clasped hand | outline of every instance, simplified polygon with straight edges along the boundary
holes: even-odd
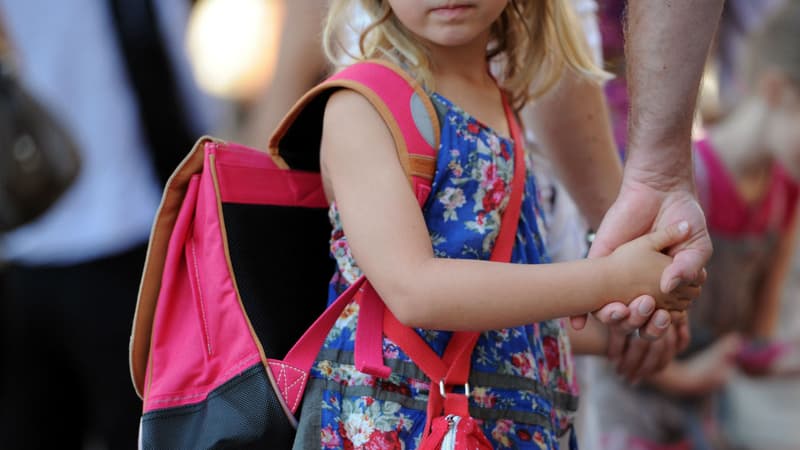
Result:
[[[610,303],[592,314],[595,318],[609,327],[607,355],[623,375],[633,380],[645,377],[664,367],[676,354],[687,346],[690,337],[686,310],[699,295],[706,276],[704,266],[711,256],[712,248],[703,213],[691,188],[661,189],[627,180],[615,202],[605,216],[590,250],[589,257],[608,257],[632,271],[626,275],[622,274],[622,283],[632,283],[634,293],[626,297],[623,292],[620,301]],[[580,329],[585,325],[586,317],[572,317],[573,327]],[[656,287],[653,283],[652,271],[662,273]],[[635,330],[641,338],[631,335]]]

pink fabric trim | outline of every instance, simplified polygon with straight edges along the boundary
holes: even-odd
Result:
[[[358,82],[370,88],[381,98],[392,113],[405,139],[409,153],[432,157],[436,157],[437,149],[433,149],[421,135],[413,119],[411,108],[411,98],[415,92],[413,88],[402,76],[388,67],[380,64],[368,62],[354,65],[331,77],[330,80],[347,79]]]
[[[327,208],[327,203],[319,173],[284,170],[277,167],[268,154],[238,146],[226,147],[225,151],[216,153],[217,174],[222,202],[295,206],[318,208]]]
[[[302,394],[312,365],[329,332],[347,305],[352,302],[353,298],[363,285],[366,279],[362,276],[337,298],[309,328],[287,354],[283,361],[270,361],[270,369],[275,379],[279,380],[284,377],[285,382],[278,381],[278,387],[284,399],[293,414],[300,403],[293,401],[297,396]],[[293,378],[280,372],[285,371],[287,367],[291,368],[291,377],[298,377],[301,372],[303,378],[300,383],[295,383]],[[299,389],[300,394],[296,394]]]
[[[296,413],[297,409],[301,402],[303,393],[309,376],[308,372],[294,367],[279,360],[269,359],[268,365],[280,393],[292,414]]]
[[[412,114],[411,103],[415,90],[404,77],[388,67],[371,61],[353,65],[331,77],[330,80],[346,79],[359,82],[373,91],[383,100],[386,106],[392,113],[405,140],[409,155],[417,155],[436,158],[439,148],[433,148],[420,133]],[[420,204],[424,204],[430,191],[431,181],[421,177],[413,176],[414,185]],[[434,130],[435,134],[440,130]]]
[[[205,165],[198,182],[193,181],[196,191],[196,202],[192,201],[192,195],[187,195],[179,221],[185,232],[176,225],[169,250],[163,285],[159,297],[153,330],[149,370],[151,382],[145,400],[144,411],[194,403],[205,399],[209,393],[246,368],[260,361],[260,354],[242,310],[228,268],[218,210],[217,198],[211,171],[211,160],[222,152],[218,144],[206,144]],[[224,351],[214,351],[217,343],[224,343]],[[194,216],[190,226],[185,226],[193,211]],[[191,205],[196,205],[192,212]],[[190,251],[183,250],[188,246]]]
[[[379,296],[370,283],[366,283],[359,291],[359,315],[356,327],[356,342],[354,348],[354,357],[356,368],[361,372],[381,378],[388,378],[391,374],[391,368],[385,365],[383,359],[383,334],[382,325],[384,318],[384,306]]]
[[[158,303],[153,321],[153,335],[151,339],[150,360],[146,367],[144,396],[145,400],[151,396],[150,387],[153,375],[152,363],[153,357],[153,343],[157,337],[161,337],[157,332],[161,323],[159,311],[165,309],[165,306],[161,306],[172,292],[181,291],[185,292],[187,288],[186,283],[188,278],[176,278],[168,275],[178,273],[185,260],[181,259],[182,251],[190,225],[192,224],[194,211],[198,194],[200,181],[200,175],[193,175],[190,180],[169,241],[164,270],[163,282],[158,298],[165,300]]]

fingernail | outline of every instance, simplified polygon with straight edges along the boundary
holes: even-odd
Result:
[[[649,316],[653,311],[655,307],[655,306],[652,302],[648,301],[644,301],[639,304],[638,309],[639,313],[644,316]]]
[[[667,292],[671,292],[672,291],[677,287],[680,282],[680,279],[678,278],[674,278],[668,283]]]
[[[687,221],[683,221],[679,223],[678,228],[678,229],[680,233],[684,233],[688,231],[689,227],[689,225]]]
[[[654,322],[657,327],[660,328],[665,328],[669,325],[670,321],[668,316],[663,314],[656,317]]]
[[[613,311],[611,314],[611,319],[614,320],[618,320],[622,318],[622,313],[618,311]]]

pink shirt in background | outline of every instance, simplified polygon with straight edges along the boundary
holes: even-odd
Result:
[[[795,213],[798,199],[799,186],[779,164],[775,163],[770,176],[770,185],[766,193],[758,202],[748,205],[738,192],[735,181],[722,162],[708,140],[701,140],[696,143],[697,153],[700,157],[698,163],[703,164],[703,170],[698,172],[698,185],[702,190],[707,204],[703,205],[708,223],[709,231],[713,234],[717,233],[728,236],[761,234],[774,230],[784,231],[788,228]]]

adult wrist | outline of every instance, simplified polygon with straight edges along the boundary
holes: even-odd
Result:
[[[646,189],[654,192],[666,194],[672,192],[685,192],[695,195],[696,191],[693,168],[690,161],[688,167],[678,168],[668,171],[658,169],[658,165],[653,165],[649,166],[642,164],[639,168],[633,164],[626,166],[622,184],[621,192],[625,192],[626,190],[635,191]]]
[[[691,144],[686,143],[645,147],[641,144],[631,147],[623,172],[623,187],[632,183],[642,184],[663,192],[678,190],[686,190],[694,193],[694,166],[692,158]]]

